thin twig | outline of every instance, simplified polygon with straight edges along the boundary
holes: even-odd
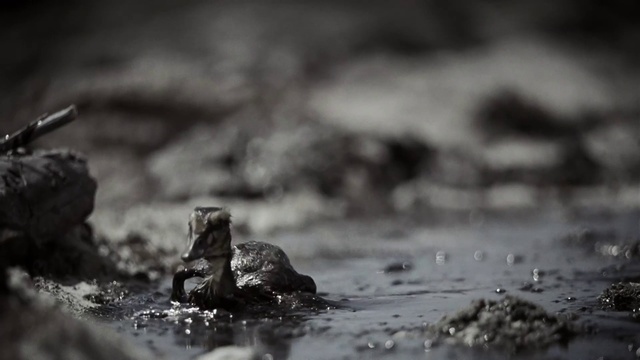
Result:
[[[34,121],[12,135],[6,135],[4,139],[0,140],[0,153],[3,153],[15,150],[26,145],[40,137],[58,129],[59,128],[75,120],[77,116],[77,110],[74,104],[68,107],[68,108]]]

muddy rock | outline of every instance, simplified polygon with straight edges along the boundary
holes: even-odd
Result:
[[[89,174],[86,159],[72,151],[54,151],[39,151],[31,154],[5,157],[0,157],[0,173],[2,177],[0,183],[0,227],[18,232],[39,243],[44,243],[61,236],[77,225],[83,223],[93,210],[97,183]]]
[[[437,341],[455,345],[462,345],[470,347],[481,346],[487,346],[512,352],[517,352],[525,349],[542,348],[555,343],[565,343],[578,332],[578,327],[571,322],[548,313],[540,306],[513,296],[508,295],[500,300],[475,300],[466,308],[453,315],[446,316],[438,322],[430,326],[428,332],[436,337]]]
[[[621,282],[619,283],[613,284],[608,288],[604,290],[598,298],[599,303],[605,310],[624,311],[633,311],[635,312],[640,310],[640,283],[628,282]]]

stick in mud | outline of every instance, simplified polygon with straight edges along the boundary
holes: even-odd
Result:
[[[30,123],[20,130],[11,135],[6,135],[4,139],[0,140],[0,153],[3,153],[15,150],[26,145],[40,137],[58,129],[59,128],[75,120],[77,116],[77,110],[74,104],[67,108],[50,115],[44,115],[40,118]]]

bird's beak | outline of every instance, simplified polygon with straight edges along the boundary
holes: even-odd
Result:
[[[182,260],[186,262],[190,262],[204,257],[205,251],[208,245],[207,241],[207,237],[212,235],[209,232],[205,231],[195,236],[190,230],[188,238],[189,240],[187,251],[181,256]]]

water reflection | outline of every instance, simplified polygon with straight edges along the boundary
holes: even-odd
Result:
[[[285,359],[289,356],[292,339],[304,335],[305,331],[303,325],[304,319],[283,317],[275,319],[247,319],[243,320],[223,319],[208,319],[204,318],[194,319],[191,323],[179,322],[175,330],[175,344],[186,349],[201,348],[203,352],[208,352],[220,347],[233,345],[251,347],[261,356],[268,354],[277,359]]]

